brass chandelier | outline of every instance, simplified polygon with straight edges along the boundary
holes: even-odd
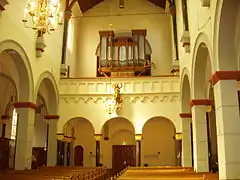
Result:
[[[27,28],[31,28],[36,31],[38,37],[42,37],[44,34],[49,33],[52,31],[55,31],[58,27],[62,25],[62,18],[61,5],[60,0],[28,0],[28,1],[24,10],[24,16],[23,20],[24,24]]]

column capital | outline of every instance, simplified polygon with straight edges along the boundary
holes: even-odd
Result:
[[[240,71],[216,71],[209,80],[209,84],[210,82],[213,86],[214,85],[220,80],[240,80]]]
[[[142,134],[135,134],[135,140],[137,141],[141,141],[142,139]]]
[[[100,140],[102,136],[102,134],[94,134],[95,139],[96,141],[100,141]]]
[[[17,102],[13,103],[14,108],[30,108],[36,110],[38,107],[38,105],[32,102]]]
[[[192,118],[192,114],[190,113],[181,113],[179,114],[180,118],[184,119],[191,118]]]
[[[60,116],[58,115],[46,115],[43,117],[47,120],[58,120]]]
[[[183,135],[182,132],[176,132],[175,135],[175,140],[182,140],[183,139]]]
[[[212,106],[214,103],[214,101],[209,99],[193,99],[189,101],[189,105],[190,107],[197,106]]]
[[[2,115],[1,118],[0,124],[7,124],[9,119],[10,119],[11,116],[9,115]]]

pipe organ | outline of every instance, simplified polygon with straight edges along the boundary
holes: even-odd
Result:
[[[106,76],[131,76],[140,75],[145,72],[149,69],[151,64],[150,59],[151,50],[148,42],[147,44],[146,35],[147,35],[146,30],[134,30],[130,31],[99,31],[100,36],[100,40],[98,57],[99,61],[98,66],[98,71]]]

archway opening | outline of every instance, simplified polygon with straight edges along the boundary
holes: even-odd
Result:
[[[116,117],[111,119],[106,122],[105,123],[102,128],[101,148],[102,156],[103,154],[102,160],[102,164],[106,166],[111,169],[112,169],[113,172],[119,172],[126,166],[135,166],[136,164],[136,151],[135,130],[133,124],[128,120],[124,118],[120,117]],[[129,154],[133,154],[130,157]]]
[[[59,149],[63,149],[64,160],[62,165],[77,165],[81,164],[81,166],[92,167],[96,166],[95,165],[96,152],[96,146],[94,134],[95,131],[93,126],[90,121],[84,118],[78,117],[77,117],[68,121],[64,126],[64,134],[65,138],[72,137],[74,138],[71,142],[67,141],[66,141],[60,146],[64,146],[63,148],[59,147],[57,148]],[[82,149],[78,148],[82,146]],[[79,162],[82,161],[81,163]]]
[[[176,142],[174,139],[175,133],[176,133],[174,124],[169,120],[163,117],[153,117],[147,121],[143,128],[142,147],[142,164],[146,166],[175,166],[177,163],[177,153]]]
[[[8,40],[0,43],[0,102],[1,106],[0,115],[0,119],[6,122],[2,125],[0,125],[1,136],[3,135],[2,139],[0,142],[0,154],[6,154],[0,157],[1,165],[0,169],[13,168],[21,166],[19,159],[18,157],[23,156],[22,151],[19,150],[22,144],[18,144],[22,140],[17,134],[22,134],[26,127],[21,126],[21,129],[19,126],[25,123],[27,121],[18,121],[20,118],[12,104],[18,101],[25,102],[32,102],[33,79],[30,66],[29,61],[22,47],[18,43]],[[30,164],[27,164],[27,167],[30,168]],[[23,165],[26,162],[21,162]],[[31,138],[30,136],[26,138]],[[29,149],[26,150],[29,151]]]

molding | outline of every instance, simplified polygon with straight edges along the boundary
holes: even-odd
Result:
[[[201,0],[201,5],[204,7],[210,7],[210,1],[212,0]]]
[[[215,85],[218,81],[223,80],[235,80],[239,81],[240,79],[240,71],[216,71],[209,80],[209,84],[210,83],[213,85]]]
[[[200,106],[209,106],[214,104],[214,101],[213,100],[205,99],[194,99],[189,102],[190,107],[202,105]]]
[[[130,95],[122,95],[123,103],[127,101],[134,104],[137,103],[154,103],[175,102],[180,102],[180,94],[178,93],[174,94],[154,95],[134,95],[136,96]],[[113,97],[109,96],[92,96],[88,95],[88,96],[75,95],[62,96],[61,94],[60,99],[65,101],[65,103],[73,103],[77,104],[82,102],[87,103],[92,103],[99,104],[104,103],[109,99]]]
[[[190,113],[181,113],[179,114],[180,118],[185,119],[187,119],[192,118],[192,114]]]
[[[4,11],[5,10],[5,6],[9,4],[10,3],[6,0],[0,0],[0,12]]]
[[[45,115],[44,118],[48,120],[58,120],[60,116],[58,115]]]
[[[31,108],[35,110],[38,108],[38,105],[34,104],[36,103],[30,102],[17,102],[13,103],[14,108]]]

